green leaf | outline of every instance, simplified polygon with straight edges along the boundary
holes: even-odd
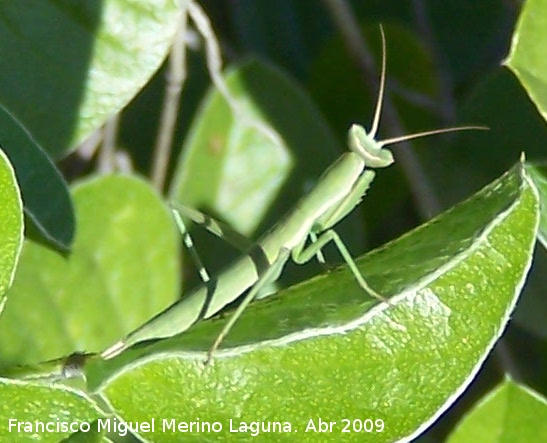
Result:
[[[510,53],[504,62],[513,72],[517,76],[544,119],[547,119],[547,60],[543,49],[547,43],[547,0],[530,0],[524,3],[513,37]]]
[[[428,177],[435,186],[439,198],[446,207],[459,201],[483,183],[488,182],[495,178],[501,170],[507,169],[525,149],[527,160],[542,161],[545,156],[545,146],[547,142],[547,126],[528,97],[516,77],[507,68],[499,67],[490,73],[473,92],[459,110],[460,122],[480,124],[489,127],[489,131],[465,131],[453,135],[449,149],[427,149],[420,152]],[[534,258],[533,269],[528,280],[518,309],[515,313],[515,319],[520,325],[547,338],[547,324],[544,319],[547,314],[547,299],[544,295],[544,289],[547,282],[547,254],[541,251]],[[484,146],[495,146],[497,149],[485,149]]]
[[[298,198],[309,189],[342,148],[314,104],[299,85],[284,73],[261,61],[250,61],[227,72],[224,78],[231,93],[242,109],[235,115],[224,98],[215,88],[209,91],[189,131],[182,154],[177,164],[170,193],[172,201],[203,210],[208,214],[222,218],[243,235],[263,232],[278,220],[272,217],[287,212]],[[350,250],[359,250],[362,245],[362,219],[356,212],[340,228],[341,235],[352,240]],[[226,264],[234,255],[218,253],[218,238],[212,247],[203,246],[205,240],[198,238],[196,242],[204,253],[204,261],[212,268]],[[296,273],[300,280],[304,275],[300,269],[284,273],[285,281],[295,281],[289,275]],[[275,135],[267,137],[264,128]],[[214,252],[208,256],[207,250]]]
[[[173,301],[179,290],[178,271],[179,267],[178,254],[179,237],[168,210],[147,183],[132,176],[108,176],[87,181],[74,187],[73,194],[78,228],[72,252],[67,256],[29,240],[24,244],[20,265],[0,327],[0,361],[7,363],[29,363],[46,360],[77,351],[97,351],[112,343]]]
[[[6,299],[6,293],[12,284],[22,245],[23,239],[23,224],[22,203],[14,171],[7,158],[0,147],[0,262],[0,320]]]
[[[0,396],[3,406],[0,410],[0,441],[13,443],[33,441],[56,443],[73,433],[69,428],[72,424],[90,423],[105,416],[92,400],[80,392],[67,387],[55,386],[48,386],[41,384],[0,379]],[[33,428],[36,422],[45,424],[49,424],[50,430],[43,432],[39,429]],[[66,425],[67,429],[62,429]]]
[[[0,58],[5,68],[0,71],[0,103],[21,121],[39,143],[54,157],[59,157],[82,141],[93,131],[102,125],[108,117],[117,112],[129,102],[159,67],[168,52],[179,17],[178,3],[172,0],[129,2],[110,0],[76,3],[64,0],[30,0],[22,9],[15,2],[0,1]]]
[[[30,134],[4,107],[0,105],[0,131],[3,147],[13,163],[21,190],[24,202],[25,212],[45,238],[62,249],[69,249],[74,236],[75,224],[73,208],[67,186],[61,174],[47,155],[35,141]]]
[[[518,384],[511,380],[507,379],[481,401],[462,421],[447,441],[447,443],[465,443],[470,442],[493,443],[523,443],[547,441],[547,400],[539,394],[524,386]]]
[[[531,178],[538,191],[540,202],[540,220],[538,232],[538,238],[540,243],[535,253],[533,267],[520,303],[519,308],[515,313],[514,318],[515,322],[520,326],[540,337],[547,338],[547,325],[545,321],[547,314],[547,299],[544,295],[545,286],[547,282],[547,188],[547,167],[528,163],[525,166],[528,174]]]
[[[530,176],[538,190],[541,205],[540,206],[541,210],[540,215],[540,221],[538,233],[538,238],[545,248],[547,249],[547,166],[528,164],[526,166],[527,172]]]
[[[293,441],[297,428],[299,441],[317,441],[317,433],[304,433],[310,419],[336,421],[335,432],[321,434],[321,441],[360,441],[391,442],[416,436],[452,404],[474,377],[508,322],[529,268],[538,224],[538,204],[536,191],[520,164],[467,201],[401,238],[361,258],[357,263],[370,284],[391,300],[389,304],[382,304],[363,293],[346,267],[310,280],[250,306],[239,320],[209,366],[203,367],[205,352],[228,318],[218,318],[198,324],[186,334],[145,347],[136,347],[107,362],[92,360],[85,368],[91,389],[99,389],[120,417],[127,421],[148,421],[171,417],[182,422],[196,416],[207,422],[219,421],[225,430],[220,433],[184,434],[185,441],[224,440],[231,422],[279,421],[292,423],[293,434],[261,433],[261,441]],[[342,434],[345,419],[382,419],[385,425],[382,432],[366,432]],[[180,435],[171,432],[156,432],[153,442],[178,441]],[[239,441],[251,441],[254,437],[248,433],[237,435]]]

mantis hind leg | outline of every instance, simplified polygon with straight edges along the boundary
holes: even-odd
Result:
[[[210,362],[213,354],[233,327],[245,309],[249,304],[260,292],[265,286],[278,279],[281,272],[290,255],[290,250],[286,248],[281,248],[280,252],[276,260],[267,268],[254,285],[245,295],[242,301],[239,305],[236,310],[215,340],[208,353],[207,359],[206,363]]]

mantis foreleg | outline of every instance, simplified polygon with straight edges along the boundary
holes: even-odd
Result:
[[[321,250],[318,250],[316,254],[315,253],[317,259],[320,264],[324,265],[326,262],[323,252]],[[311,242],[313,243],[317,242],[318,237],[317,236],[315,233],[316,232],[311,231],[309,235]]]
[[[205,283],[209,282],[210,277],[195,247],[191,236],[186,227],[183,220],[178,211],[173,209],[172,211],[174,218],[176,224],[183,238],[183,242],[187,250],[197,269],[201,279]]]
[[[193,208],[190,208],[182,205],[170,204],[173,214],[182,221],[182,217],[190,219],[195,223],[204,228],[216,236],[224,240],[245,254],[253,245],[253,242],[235,230],[227,224],[216,219]]]
[[[386,298],[381,295],[370,287],[366,282],[342,240],[339,236],[333,229],[329,229],[321,234],[317,239],[317,241],[306,248],[301,250],[294,249],[291,256],[295,263],[302,264],[307,262],[321,249],[328,243],[332,241],[336,246],[344,260],[348,265],[360,286],[371,295],[381,301],[387,302]]]
[[[173,214],[175,222],[183,238],[183,242],[189,254],[197,269],[201,279],[205,284],[211,279],[194,244],[193,240],[184,222],[183,217],[189,218],[193,222],[203,227],[213,234],[226,241],[236,248],[245,253],[252,247],[253,243],[245,237],[224,223],[195,209],[180,205],[171,204],[171,210]]]

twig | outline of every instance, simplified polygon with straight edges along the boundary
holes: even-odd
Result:
[[[119,114],[115,114],[108,119],[103,128],[103,140],[99,151],[98,164],[98,169],[100,173],[104,174],[113,172],[116,168],[116,156],[115,152],[116,146],[116,137],[119,118]]]
[[[166,85],[157,138],[155,144],[151,177],[154,186],[161,194],[164,189],[167,173],[168,164],[170,159],[177,118],[179,111],[181,93],[187,76],[186,65],[186,44],[185,39],[187,27],[187,2],[181,0],[181,16],[169,58],[169,66],[166,78]]]
[[[95,154],[99,147],[102,141],[104,136],[103,132],[103,128],[99,128],[91,133],[91,135],[86,139],[77,147],[76,151],[80,158],[85,161],[89,161]]]
[[[235,117],[241,122],[255,129],[267,139],[277,146],[283,145],[282,140],[276,130],[264,122],[253,116],[251,112],[243,106],[243,102],[232,95],[222,75],[222,61],[219,44],[215,35],[209,19],[201,7],[195,1],[191,0],[188,3],[188,12],[198,31],[204,39],[206,52],[206,60],[209,73],[213,84],[226,101]]]

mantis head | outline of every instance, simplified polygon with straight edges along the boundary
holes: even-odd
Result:
[[[366,166],[373,168],[382,168],[391,165],[394,161],[392,153],[389,149],[383,148],[383,143],[376,141],[371,134],[367,133],[365,129],[361,126],[354,123],[349,130],[348,143],[350,150],[360,156],[363,160]]]
[[[384,148],[384,146],[433,135],[466,130],[486,130],[489,128],[482,126],[463,126],[433,130],[422,132],[381,140],[375,140],[377,134],[384,95],[386,76],[386,46],[385,37],[382,26],[380,27],[382,46],[382,61],[380,79],[380,84],[374,116],[370,131],[368,134],[362,126],[355,124],[349,130],[349,138],[348,142],[350,150],[360,156],[367,167],[374,168],[382,168],[391,165],[394,161],[392,153],[389,149]]]

